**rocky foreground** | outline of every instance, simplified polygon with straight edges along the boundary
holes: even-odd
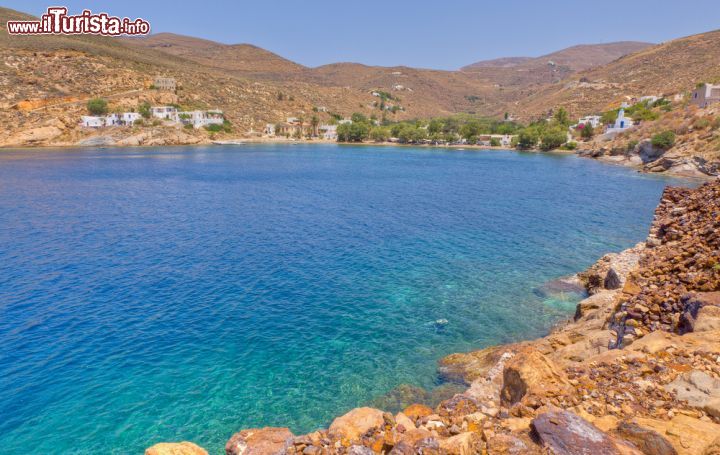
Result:
[[[450,454],[573,454],[720,455],[720,179],[696,189],[666,188],[647,241],[619,254],[608,254],[580,276],[591,295],[578,305],[575,317],[542,339],[447,356],[440,361],[439,371],[445,378],[464,382],[468,389],[433,408],[417,403],[394,415],[375,408],[357,408],[334,420],[328,429],[298,436],[283,428],[244,429],[231,437],[225,449],[227,455],[307,454]],[[145,450],[146,455],[200,455],[208,452],[191,442],[157,444]]]

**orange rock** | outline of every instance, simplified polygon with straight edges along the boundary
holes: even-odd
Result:
[[[335,419],[329,427],[329,432],[332,436],[340,439],[346,442],[352,442],[358,440],[371,429],[381,427],[384,423],[383,412],[377,409],[366,407],[360,407],[352,410],[342,416]]]
[[[415,403],[409,406],[403,410],[403,414],[404,414],[412,420],[414,421],[419,418],[424,417],[430,415],[434,413],[433,409],[425,405]]]
[[[145,455],[208,455],[207,451],[195,444],[190,442],[185,441],[178,443],[158,443],[145,450]]]
[[[278,453],[284,453],[286,449],[291,443],[294,436],[288,428],[265,427],[257,429],[246,429],[234,434],[228,441],[225,447],[225,451],[227,455],[274,455]]]

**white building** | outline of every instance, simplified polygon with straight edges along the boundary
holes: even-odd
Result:
[[[96,116],[81,116],[81,126],[91,128],[97,128],[105,126],[106,122],[104,117]]]
[[[593,115],[589,115],[591,116],[586,116],[579,119],[578,123],[575,125],[576,129],[579,125],[584,125],[589,124],[594,128],[596,128],[601,125],[601,116]]]
[[[353,121],[349,118],[345,118],[343,119],[338,121],[338,124],[342,125],[343,124],[351,124],[352,122]]]
[[[276,132],[275,130],[276,130],[275,124],[267,123],[265,127],[263,133],[269,136],[275,136]]]
[[[217,110],[203,111],[195,110],[197,111],[181,112],[177,113],[178,119],[185,125],[192,125],[195,129],[214,124],[222,125],[224,121],[223,111]]]
[[[322,138],[326,140],[337,140],[337,125],[321,124],[318,129]]]
[[[151,113],[152,117],[165,120],[169,120],[175,122],[179,122],[178,115],[178,111],[176,107],[170,106],[151,106]]]
[[[121,114],[121,120],[123,124],[128,125],[133,125],[137,120],[141,120],[142,118],[141,114],[134,112],[126,112]]]
[[[625,108],[628,107],[626,103],[623,103],[620,109],[616,120],[613,125],[606,130],[606,133],[618,133],[626,131],[633,127],[633,121],[630,117],[625,117]]]
[[[699,107],[704,108],[715,103],[720,102],[720,85],[706,84],[700,84],[692,93],[691,102]]]

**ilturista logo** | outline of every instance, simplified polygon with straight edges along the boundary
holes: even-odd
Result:
[[[134,19],[111,16],[106,13],[93,13],[89,10],[84,10],[78,15],[68,15],[68,8],[57,6],[47,8],[47,12],[41,16],[40,20],[30,21],[8,21],[6,25],[9,34],[14,35],[99,35],[108,36],[131,35],[146,35],[150,33],[150,23],[141,18]]]

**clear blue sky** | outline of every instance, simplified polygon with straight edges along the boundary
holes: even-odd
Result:
[[[498,0],[450,0],[429,2],[398,0],[363,0],[359,1],[325,0],[296,1],[270,0],[203,1],[188,3],[177,0],[65,1],[5,0],[1,5],[37,15],[43,13],[48,5],[62,4],[77,13],[84,8],[130,18],[142,17],[150,22],[154,32],[172,32],[205,38],[225,43],[252,43],[307,66],[346,61],[385,66],[402,65],[428,68],[453,69],[480,60],[506,56],[539,56],[571,45],[628,40],[658,42],[718,28],[720,8],[716,0],[626,0],[622,1]]]

